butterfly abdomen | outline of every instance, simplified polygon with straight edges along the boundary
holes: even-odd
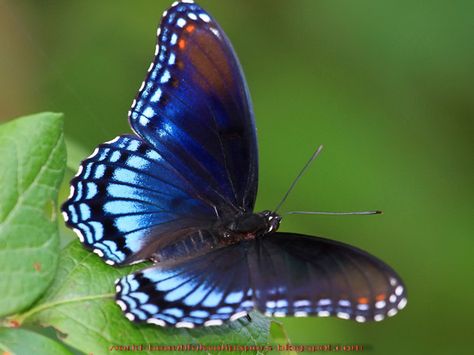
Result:
[[[153,259],[161,262],[173,260],[184,259],[188,257],[192,257],[206,253],[216,248],[222,244],[218,235],[210,231],[200,230],[174,243],[160,249],[153,255]]]
[[[277,230],[281,217],[269,211],[266,211],[255,214],[251,213],[234,216],[229,223],[218,221],[214,226],[207,229],[202,229],[192,233],[176,242],[160,248],[154,253],[152,259],[161,262],[173,260],[179,260],[204,254],[218,248],[238,243],[245,240],[251,240]]]

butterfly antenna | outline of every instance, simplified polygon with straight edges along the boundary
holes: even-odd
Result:
[[[289,195],[296,185],[300,179],[304,174],[311,164],[318,156],[322,150],[324,145],[320,145],[317,149],[312,155],[311,157],[293,181],[286,193],[274,211],[276,214],[281,207],[285,202]]]
[[[297,214],[304,215],[366,215],[383,214],[383,211],[377,210],[373,211],[361,211],[341,212],[330,212],[302,211],[294,211],[286,212],[285,215]]]

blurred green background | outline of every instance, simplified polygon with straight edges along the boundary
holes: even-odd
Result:
[[[387,1],[241,0],[203,1],[199,2],[216,17],[231,39],[243,65],[254,102],[260,147],[260,183],[257,209],[274,208],[297,172],[319,143],[326,145],[323,153],[284,205],[285,210],[343,210],[384,209],[385,215],[368,217],[290,216],[284,220],[281,230],[327,236],[366,249],[394,267],[405,280],[409,295],[408,307],[395,317],[381,323],[361,324],[335,319],[282,319],[293,344],[363,344],[375,354],[468,354],[473,328],[473,210],[474,5],[472,1],[429,2]],[[127,111],[146,72],[154,50],[156,25],[170,1],[118,1],[0,0],[0,121],[28,113],[48,110],[66,113],[66,137],[88,155],[97,144],[130,130],[127,121]]]

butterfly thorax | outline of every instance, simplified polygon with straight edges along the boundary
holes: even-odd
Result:
[[[187,236],[174,243],[161,248],[153,254],[152,260],[156,262],[161,262],[171,260],[182,260],[210,252],[212,250],[235,244],[241,241],[251,240],[276,231],[279,227],[281,216],[271,211],[265,211],[258,213],[245,213],[239,214],[231,218],[227,221],[219,221],[212,228],[200,230]]]
[[[223,242],[226,244],[233,244],[242,240],[249,240],[254,239],[277,230],[281,220],[281,216],[280,216],[274,212],[266,210],[259,213],[246,213],[235,216],[231,221],[222,224],[218,229],[219,233],[223,238]]]

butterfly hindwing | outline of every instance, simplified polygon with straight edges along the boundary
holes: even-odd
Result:
[[[276,233],[252,240],[240,242],[181,262],[163,263],[120,279],[117,283],[117,302],[130,320],[182,327],[192,327],[202,325],[218,325],[227,320],[233,320],[243,316],[255,308],[268,316],[318,316],[322,317],[331,316],[363,322],[373,320],[378,321],[395,314],[406,305],[406,294],[404,286],[397,274],[388,266],[370,254],[346,244],[322,238],[286,233]]]
[[[186,177],[177,171],[153,148],[137,137],[129,136],[119,136],[112,141],[99,146],[90,157],[82,162],[77,175],[71,182],[71,193],[68,200],[61,208],[68,226],[74,229],[82,242],[110,264],[125,264],[149,258],[159,247],[170,243],[170,237],[176,239],[190,230],[208,227],[216,218],[214,207],[201,197]]]
[[[228,320],[234,320],[246,315],[254,306],[252,299],[252,290],[250,284],[250,273],[246,259],[246,244],[240,244],[218,249],[209,253],[179,262],[165,262],[119,279],[116,284],[117,293],[116,301],[129,319],[138,322],[145,322],[165,326],[186,327],[219,325]]]
[[[286,233],[275,233],[256,240],[255,247],[249,257],[250,266],[255,294],[256,309],[270,316],[335,316],[345,319],[353,319],[360,322],[373,320],[378,321],[395,314],[406,305],[405,288],[399,276],[386,264],[366,252],[346,244],[322,238]]]
[[[154,60],[129,113],[130,124],[136,133],[153,146],[177,169],[193,177],[193,183],[211,196],[221,214],[234,214],[239,209],[252,210],[256,195],[258,172],[256,131],[248,89],[237,58],[224,32],[212,17],[198,5],[191,2],[178,2],[165,12],[158,33],[158,41]]]

